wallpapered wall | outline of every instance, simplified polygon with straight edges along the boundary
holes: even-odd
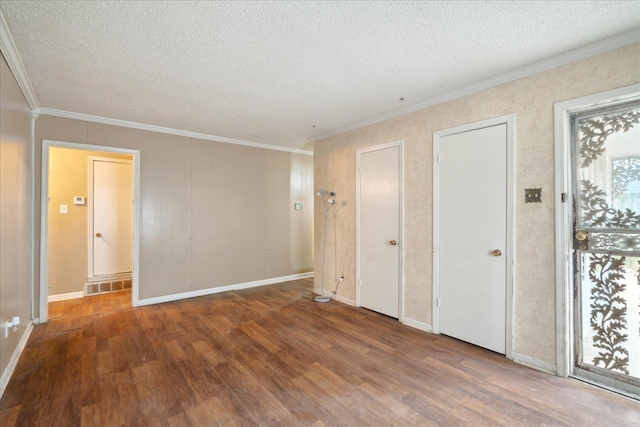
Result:
[[[552,197],[554,189],[554,103],[630,85],[640,83],[640,44],[634,44],[415,112],[390,119],[316,142],[314,146],[314,172],[315,188],[331,189],[338,193],[338,201],[348,203],[328,222],[331,231],[335,224],[337,241],[328,233],[326,275],[331,287],[343,273],[346,277],[338,292],[341,298],[355,300],[356,249],[355,196],[356,188],[355,151],[360,148],[402,139],[405,143],[405,272],[405,314],[407,318],[430,325],[432,321],[432,142],[433,132],[512,113],[516,113],[516,242],[514,286],[515,322],[514,352],[555,366],[554,202]],[[322,212],[315,206],[315,254],[322,253]],[[542,188],[542,203],[524,204],[524,188]],[[320,271],[320,257],[315,257],[315,271]],[[474,212],[470,205],[469,214]]]

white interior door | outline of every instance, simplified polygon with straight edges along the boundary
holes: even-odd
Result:
[[[507,276],[506,252],[507,242],[507,124],[502,124],[441,137],[439,143],[438,231],[437,252],[439,279],[439,332],[503,354],[506,350]]]
[[[358,151],[359,195],[358,199],[359,249],[359,272],[358,305],[395,318],[399,318],[401,285],[401,196],[402,186],[401,171],[402,147],[401,143],[392,143]]]
[[[133,249],[133,166],[130,162],[114,159],[104,159],[92,158],[92,201],[92,211],[93,217],[90,241],[92,245],[92,257],[90,253],[90,273],[94,276],[101,276],[128,273],[132,271]]]

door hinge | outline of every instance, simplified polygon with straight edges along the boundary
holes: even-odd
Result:
[[[440,164],[441,162],[441,156],[438,152],[437,157],[437,163]]]
[[[440,298],[437,298],[437,306],[439,309],[440,305]]]
[[[562,203],[566,203],[567,201],[567,193],[563,192],[562,194],[561,192],[561,201]]]

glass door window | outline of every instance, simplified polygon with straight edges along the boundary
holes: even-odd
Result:
[[[638,394],[640,383],[640,103],[575,115],[573,119],[573,181],[574,195],[573,224],[574,284],[573,288],[574,338],[574,374],[587,377],[598,382]]]

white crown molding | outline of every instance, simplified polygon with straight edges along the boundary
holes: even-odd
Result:
[[[35,118],[41,115],[47,115],[80,120],[98,123],[144,130],[187,137],[232,144],[306,155],[313,155],[312,151],[303,150],[254,142],[211,135],[127,121],[42,107],[40,103],[16,46],[8,24],[0,8],[0,49],[17,81]]]
[[[10,68],[16,79],[18,84],[22,91],[31,110],[37,112],[41,106],[33,86],[19,54],[7,22],[0,8],[0,49]]]
[[[303,150],[286,147],[254,142],[211,135],[176,129],[134,122],[91,115],[48,108],[40,108],[39,115],[46,115],[85,121],[116,126],[131,128],[148,131],[169,134],[186,137],[232,144],[285,152],[307,155],[313,155],[312,151]]]
[[[482,81],[469,85],[465,87],[430,97],[422,101],[397,109],[367,118],[335,129],[330,131],[309,137],[308,140],[314,142],[333,136],[406,114],[417,111],[439,104],[513,81],[530,76],[619,48],[640,42],[640,29],[621,34],[541,61],[503,73]]]

